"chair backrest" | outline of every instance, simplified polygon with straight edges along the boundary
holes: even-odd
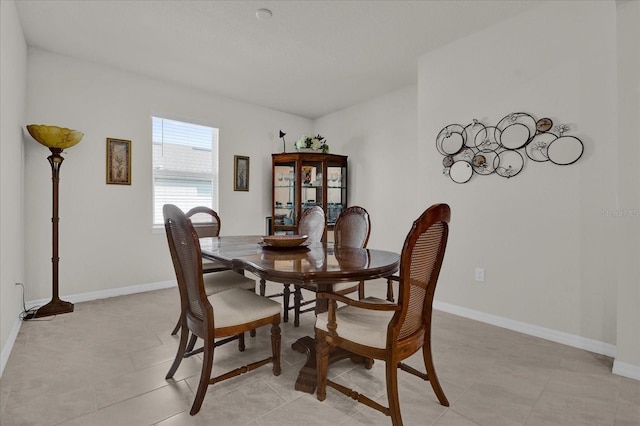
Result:
[[[409,337],[422,330],[429,338],[433,298],[445,251],[448,235],[448,224],[450,220],[450,207],[445,204],[437,204],[428,208],[414,223],[406,238],[401,255],[398,303],[402,308],[394,317],[390,325],[395,340],[399,340]]]
[[[209,237],[215,237],[219,236],[221,225],[221,221],[219,215],[211,208],[203,206],[198,206],[189,210],[185,215],[190,219],[195,230],[200,238]]]
[[[341,247],[348,247],[365,248],[369,239],[370,231],[370,220],[368,212],[364,208],[357,206],[351,206],[341,212],[334,226],[334,241],[336,246]]]
[[[313,206],[302,213],[298,226],[298,235],[307,235],[308,237],[307,241],[312,242],[318,242],[323,240],[326,228],[326,223],[324,211],[320,206]]]
[[[203,320],[209,318],[213,319],[213,311],[205,292],[203,280],[201,251],[198,236],[188,217],[175,205],[165,204],[163,208],[166,234],[175,271],[180,294],[182,310],[192,321]]]

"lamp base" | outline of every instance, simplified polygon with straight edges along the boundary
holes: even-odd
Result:
[[[37,310],[34,316],[36,318],[49,316],[67,313],[74,312],[74,307],[73,303],[68,302],[57,299],[53,299],[48,303]]]

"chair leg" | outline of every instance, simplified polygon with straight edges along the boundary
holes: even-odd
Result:
[[[197,336],[194,334],[192,334],[186,349],[188,353],[189,352],[190,352],[194,349],[196,341],[197,341]]]
[[[194,401],[190,411],[191,416],[199,412],[210,381],[210,378],[212,369],[214,352],[215,346],[213,341],[207,341],[210,339],[206,339],[204,347],[203,362],[199,383]]]
[[[290,297],[290,284],[284,284],[283,297],[283,310],[284,308],[283,320],[284,322],[288,322],[288,316]]]
[[[266,288],[266,280],[264,279],[260,279],[259,289],[259,293],[261,296],[265,296]]]
[[[330,348],[324,336],[324,334],[316,332],[316,358],[317,380],[317,399],[323,402],[326,398],[326,390],[328,369],[328,365]]]
[[[280,328],[279,323],[275,323],[272,325],[271,332],[272,355],[273,361],[273,375],[278,377],[281,373],[281,364],[280,360],[281,348],[281,332]]]
[[[427,340],[423,346],[423,356],[426,372],[427,370],[427,375],[433,389],[441,405],[449,407],[449,403],[439,382],[435,369],[431,352],[430,342]]]
[[[168,379],[172,378],[179,366],[186,352],[187,346],[187,341],[189,332],[186,328],[182,328],[182,331],[180,336],[180,340],[175,358],[165,378]]]
[[[394,280],[388,279],[387,280],[387,301],[392,302],[393,304],[394,300],[393,281]]]
[[[361,300],[365,298],[365,294],[364,281],[360,281],[358,287],[358,296],[359,300]]]
[[[178,319],[178,320],[174,328],[171,333],[171,335],[176,335],[179,330],[180,330],[181,324],[181,319]]]
[[[295,286],[294,295],[294,327],[299,327],[300,323],[300,313],[301,309],[302,297],[301,289],[299,286]]]
[[[245,350],[245,338],[244,333],[240,333],[238,336],[238,348],[240,352],[244,352]]]
[[[385,368],[386,370],[386,381],[387,393],[390,415],[393,426],[403,426],[401,415],[398,394],[397,373],[398,368],[397,361],[387,360]]]

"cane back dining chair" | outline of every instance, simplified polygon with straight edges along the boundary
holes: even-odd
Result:
[[[202,256],[198,236],[190,221],[178,207],[168,204],[163,207],[167,237],[179,288],[181,304],[181,330],[180,343],[174,360],[165,378],[171,379],[179,366],[184,356],[189,332],[203,340],[203,362],[198,386],[190,414],[194,415],[200,410],[208,386],[271,363],[274,376],[281,374],[280,359],[281,334],[280,336],[281,307],[279,303],[240,288],[234,288],[210,295],[206,295],[202,270]],[[211,377],[216,339],[232,337],[271,323],[271,356],[217,376]]]
[[[439,204],[430,207],[415,221],[405,240],[401,255],[398,298],[397,304],[371,297],[356,301],[346,297],[330,293],[319,293],[316,297],[329,299],[328,312],[318,314],[315,327],[316,333],[317,375],[317,398],[322,402],[326,397],[327,385],[352,398],[391,417],[393,426],[402,426],[402,421],[398,396],[397,373],[398,368],[429,381],[441,405],[448,406],[449,404],[436,374],[431,351],[431,333],[432,303],[448,237],[448,225],[450,218],[449,205]],[[333,347],[340,347],[369,359],[377,359],[385,361],[388,408],[363,395],[327,378],[329,355]],[[422,348],[422,353],[426,374],[406,365],[402,361]],[[344,306],[337,308],[337,302],[344,302]]]
[[[256,284],[255,280],[249,278],[240,273],[236,272],[219,262],[207,259],[203,259],[203,267],[205,291],[207,295],[217,293],[235,287],[251,291],[255,291]],[[220,236],[221,222],[219,215],[211,208],[204,206],[197,206],[186,212],[185,216],[189,218],[199,238]],[[180,327],[180,322],[179,319],[171,334],[176,335]],[[187,352],[190,353],[195,343],[195,338],[193,335]],[[244,350],[244,343],[243,334],[240,337],[240,350]]]
[[[342,211],[335,223],[334,228],[334,245],[337,247],[346,247],[365,248],[369,238],[371,226],[368,212],[363,208],[359,206],[351,206]],[[302,310],[302,307],[315,302],[315,298],[310,300],[303,301],[301,288],[313,292],[317,291],[314,286],[295,286],[294,297],[294,327],[298,327],[301,313],[315,311],[315,307],[309,307]],[[360,298],[364,297],[364,283],[359,283],[348,282],[346,283],[337,283],[332,286],[332,292],[342,295],[358,292]],[[303,229],[310,228],[310,225],[306,224]]]
[[[313,206],[303,211],[299,221],[297,233],[300,235],[307,235],[307,242],[319,242],[323,240],[326,230],[326,222],[323,209],[319,206]],[[313,302],[313,300],[309,301],[303,301],[299,286],[295,286],[294,297],[294,306],[290,306],[290,297],[291,295],[290,284],[284,283],[282,293],[271,294],[266,296],[270,298],[283,296],[283,321],[288,322],[290,310],[294,310],[294,326],[299,327],[299,316],[301,312],[300,307]],[[265,296],[265,292],[266,280],[260,279],[260,294]]]
[[[341,212],[334,226],[334,245],[337,247],[343,247],[366,248],[369,239],[371,228],[370,217],[366,209],[359,206],[351,206]],[[358,295],[359,299],[364,298],[364,282],[359,282],[358,284],[350,283],[342,283],[334,284],[332,288],[333,292],[339,294],[346,294],[358,291]]]
[[[210,208],[205,206],[197,206],[184,213],[190,219],[195,230],[199,238],[210,237],[219,237],[221,226],[221,220],[217,212]],[[231,269],[219,262],[207,259],[203,259],[203,273],[217,272]]]
[[[307,242],[319,242],[323,240],[326,232],[326,220],[324,210],[319,206],[313,206],[303,211],[298,224],[298,235],[308,235]],[[284,313],[290,310],[294,310],[294,327],[298,327],[301,313],[313,310],[313,307],[302,310],[303,306],[313,303],[316,299],[305,301],[303,300],[301,290],[302,286],[294,285],[294,306],[289,307],[289,284],[285,284],[284,297]],[[285,323],[288,319],[288,315],[285,313]]]

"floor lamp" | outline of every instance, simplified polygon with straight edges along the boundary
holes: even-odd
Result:
[[[59,298],[59,272],[58,267],[59,263],[58,248],[58,228],[59,218],[58,214],[59,184],[59,175],[61,165],[64,159],[61,155],[62,151],[79,143],[84,134],[78,131],[66,128],[61,128],[56,126],[40,125],[28,125],[27,129],[30,135],[38,142],[50,149],[51,154],[48,158],[52,172],[53,193],[52,216],[52,300],[48,303],[35,311],[34,317],[42,317],[66,313],[73,312],[74,308],[73,304],[69,302],[63,301]]]

